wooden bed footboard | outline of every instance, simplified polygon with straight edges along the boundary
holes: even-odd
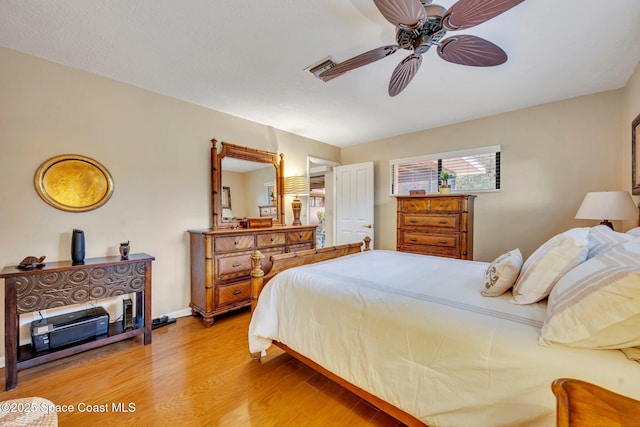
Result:
[[[640,411],[640,401],[613,392],[609,390],[581,380],[568,378],[558,378],[552,384],[552,391],[556,397],[557,407],[557,427],[569,427],[573,426],[590,427],[606,426],[611,427],[629,427],[638,425],[638,415]]]
[[[318,249],[313,249],[296,252],[274,255],[271,256],[271,269],[266,273],[262,270],[261,263],[264,256],[258,249],[251,254],[251,311],[255,310],[258,298],[263,288],[270,279],[278,273],[290,268],[332,259],[347,255],[370,250],[371,237],[366,236],[361,243],[352,243]]]

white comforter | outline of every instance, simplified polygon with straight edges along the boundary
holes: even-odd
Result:
[[[640,399],[640,364],[629,361],[619,350],[585,350],[558,345],[538,346],[538,337],[546,309],[545,302],[523,306],[509,304],[510,293],[494,298],[481,296],[482,276],[487,263],[457,260],[387,251],[375,250],[284,271],[269,282],[261,294],[249,328],[250,352],[264,352],[274,340],[280,341],[348,381],[402,409],[431,426],[555,426],[555,400],[550,388],[552,380],[561,377],[579,378]]]

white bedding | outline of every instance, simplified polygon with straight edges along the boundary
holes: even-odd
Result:
[[[498,297],[484,297],[480,294],[483,273],[488,264],[388,251],[374,250],[284,271],[272,279],[262,291],[249,328],[250,352],[264,352],[274,340],[280,341],[348,381],[422,420],[429,426],[555,426],[555,400],[550,387],[553,380],[560,377],[580,378],[640,400],[640,364],[628,360],[621,351],[578,349],[560,345],[538,346],[538,338],[546,310],[546,302],[524,305],[509,304],[510,292]]]

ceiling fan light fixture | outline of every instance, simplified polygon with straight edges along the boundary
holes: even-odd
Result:
[[[426,5],[424,6],[427,17],[428,20],[437,19],[441,19],[444,15],[446,13],[446,9],[443,7],[439,5],[435,4],[430,4],[432,5]]]

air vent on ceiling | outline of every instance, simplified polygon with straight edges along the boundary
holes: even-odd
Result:
[[[311,74],[317,78],[325,82],[326,82],[342,74],[332,75],[328,77],[320,77],[319,75],[326,70],[332,68],[337,64],[329,57],[325,59],[306,68],[305,67],[305,71]]]

